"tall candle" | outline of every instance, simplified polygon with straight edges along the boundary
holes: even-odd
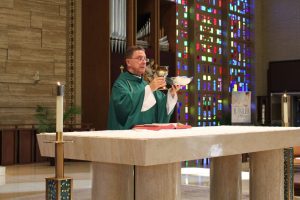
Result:
[[[283,96],[283,121],[286,125],[288,122],[288,107],[287,96],[285,93]]]
[[[61,85],[59,81],[57,84],[57,91],[56,108],[56,132],[63,132],[63,103],[64,89],[64,85]]]
[[[262,120],[262,124],[265,124],[265,104],[262,104],[262,116],[261,114]]]

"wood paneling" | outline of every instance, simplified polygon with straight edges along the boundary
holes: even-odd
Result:
[[[25,163],[30,163],[34,161],[34,141],[33,139],[35,136],[33,129],[19,129],[18,134],[18,163],[22,164]]]
[[[286,61],[281,61],[271,62],[269,63],[268,76],[268,91],[271,92],[299,92],[300,90],[300,81],[299,77],[300,71],[300,60],[288,60]]]
[[[126,41],[127,46],[131,46],[136,45],[136,41],[137,25],[137,0],[128,0],[127,2],[126,21],[127,25],[126,30]]]
[[[164,30],[164,34],[167,35],[168,40],[169,44],[169,51],[175,54],[176,52],[176,15],[176,4],[175,2],[165,1],[161,1],[161,10],[160,14],[161,22],[161,26]],[[176,60],[174,57],[172,64],[176,62]],[[175,64],[174,67],[175,69]]]
[[[84,0],[82,3],[82,123],[92,123],[96,129],[106,129],[108,108],[110,91],[110,54],[109,37],[110,39],[109,30],[109,1],[107,0],[102,1]]]
[[[12,129],[7,130],[3,129],[5,130],[0,130],[0,141],[1,145],[0,152],[1,159],[0,160],[0,165],[8,165],[16,163],[16,148],[15,144],[16,136],[16,130]]]

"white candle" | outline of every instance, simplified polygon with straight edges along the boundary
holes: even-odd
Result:
[[[283,121],[286,125],[288,122],[288,109],[287,96],[288,95],[284,94],[283,99]]]
[[[61,85],[58,81],[57,86],[57,92],[56,109],[56,132],[63,132],[63,103],[64,89],[64,85]]]
[[[261,115],[262,119],[262,124],[265,124],[265,104],[262,104],[262,117]]]

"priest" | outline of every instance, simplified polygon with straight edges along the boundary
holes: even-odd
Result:
[[[125,54],[125,60],[127,71],[123,73],[121,73],[113,85],[109,108],[108,125],[108,130],[121,130],[130,129],[136,125],[156,123],[168,123],[172,114],[178,98],[177,96],[177,92],[181,87],[177,85],[172,85],[167,94],[165,94],[158,89],[167,85],[164,77],[154,77],[152,81],[148,84],[143,78],[143,74],[145,73],[147,60],[145,50],[141,47],[137,46],[133,46],[128,48]]]

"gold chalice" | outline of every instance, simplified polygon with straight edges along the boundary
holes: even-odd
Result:
[[[158,77],[162,77],[166,78],[168,74],[168,66],[157,66],[155,72]],[[165,90],[167,89],[165,86],[159,89],[160,90]]]

